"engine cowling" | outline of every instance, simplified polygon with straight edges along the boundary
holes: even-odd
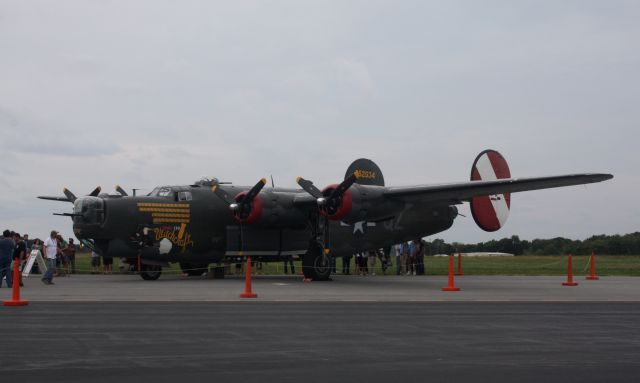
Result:
[[[377,221],[389,218],[397,214],[404,208],[404,202],[390,200],[384,196],[385,187],[378,186],[354,184],[341,196],[332,203],[328,198],[338,185],[334,184],[328,186],[322,190],[322,194],[328,203],[320,206],[321,213],[331,220],[342,221],[346,223],[353,223],[363,221]]]
[[[246,224],[251,224],[258,220],[262,216],[263,212],[263,205],[262,198],[258,194],[246,207],[238,209],[233,212],[234,217],[239,223]],[[248,192],[247,191],[239,193],[235,196],[234,200],[238,203],[242,202]]]
[[[234,216],[237,222],[247,225],[262,226],[260,225],[271,226],[293,227],[306,225],[308,218],[300,209],[294,206],[294,193],[277,192],[269,191],[262,191],[255,197],[244,211],[234,211]],[[247,192],[240,192],[234,199],[237,203],[241,202]]]

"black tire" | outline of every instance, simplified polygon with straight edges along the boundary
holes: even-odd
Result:
[[[304,256],[302,262],[304,277],[316,281],[323,281],[330,280],[331,270],[330,258],[323,251],[320,247],[314,244],[311,244],[307,252]]]
[[[141,264],[141,270],[142,268],[140,275],[144,280],[157,280],[161,275],[162,271],[162,267],[158,265],[147,265],[143,264],[142,266]]]
[[[208,264],[196,264],[184,262],[180,262],[180,264],[181,270],[189,276],[201,276],[205,273],[208,272]]]

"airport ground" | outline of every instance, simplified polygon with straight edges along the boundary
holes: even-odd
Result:
[[[577,276],[578,287],[561,286],[564,276],[491,276],[467,275],[455,278],[461,292],[444,292],[439,289],[447,284],[447,276],[335,276],[332,281],[304,283],[299,275],[257,276],[253,282],[256,299],[243,299],[238,296],[245,288],[241,277],[218,279],[164,275],[157,281],[143,281],[136,275],[76,275],[54,279],[56,285],[45,286],[37,275],[26,279],[22,297],[31,302],[27,307],[0,307],[1,380],[39,382],[138,382],[212,381],[221,382],[398,382],[574,382],[636,382],[640,372],[640,277],[604,276],[593,282]],[[9,289],[1,288],[0,299],[9,299]]]

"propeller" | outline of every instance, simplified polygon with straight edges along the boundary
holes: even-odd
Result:
[[[297,177],[296,181],[300,187],[316,199],[319,210],[324,213],[324,219],[318,218],[315,224],[314,235],[320,246],[324,249],[325,253],[328,253],[330,245],[329,230],[329,216],[335,214],[338,210],[342,202],[342,197],[346,191],[357,181],[357,177],[355,172],[346,178],[336,187],[332,190],[326,188],[324,192],[319,190],[312,182],[301,177]]]
[[[318,206],[329,215],[334,214],[338,209],[340,207],[341,199],[345,192],[354,184],[357,179],[355,172],[349,176],[327,195],[318,189],[311,181],[299,177],[295,180],[302,189],[304,190],[315,198],[316,198]]]
[[[64,188],[63,191],[65,197],[49,196],[38,196],[37,198],[46,200],[50,200],[68,202],[74,203],[78,199],[76,195],[66,188]],[[96,197],[100,195],[101,190],[102,190],[100,186],[97,186],[92,192],[87,195],[89,196]]]
[[[220,188],[216,185],[212,186],[212,191],[220,198],[228,204],[230,209],[238,219],[242,220],[247,218],[250,214],[252,209],[251,204],[255,198],[260,192],[267,182],[266,178],[261,178],[247,193],[242,193],[237,196],[231,197],[225,190]]]
[[[128,196],[128,195],[125,190],[121,187],[119,186],[121,185],[116,185],[115,188],[115,190],[123,196]]]
[[[262,178],[245,194],[240,197],[239,201],[235,201],[229,205],[230,209],[241,219],[246,219],[251,212],[251,203],[260,192],[267,182],[266,178]]]
[[[101,186],[97,186],[92,192],[88,194],[88,196],[97,197],[101,191],[102,190]]]
[[[317,188],[315,186],[312,181],[307,180],[301,177],[297,177],[296,179],[296,183],[304,190],[315,198],[318,199],[323,197],[322,192]]]
[[[71,191],[64,187],[63,192],[69,201],[73,203],[74,202],[75,202],[77,198]]]

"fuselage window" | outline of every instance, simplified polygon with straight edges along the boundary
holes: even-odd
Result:
[[[191,192],[185,191],[178,193],[178,201],[191,201],[192,199],[192,197]]]

